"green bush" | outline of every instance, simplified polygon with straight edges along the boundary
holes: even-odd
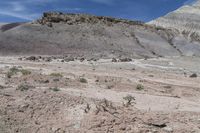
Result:
[[[23,73],[21,74],[23,75],[27,75],[31,74],[31,71],[23,69],[19,69],[15,67],[11,67],[13,68],[10,68],[6,75],[8,77],[6,78],[11,78],[12,76],[17,74],[19,72]]]
[[[85,78],[81,78],[78,80],[82,83],[87,83],[87,80]]]
[[[8,77],[6,78],[10,78],[14,75],[18,73],[16,72],[19,72],[19,69],[15,67],[11,67],[13,68],[10,68],[6,75]]]
[[[143,90],[144,88],[145,87],[141,84],[138,84],[136,87],[137,90]]]

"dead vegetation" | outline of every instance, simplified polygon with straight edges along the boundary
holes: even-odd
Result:
[[[50,76],[54,77],[58,77],[62,78],[64,76],[60,73],[51,73]]]
[[[135,99],[132,95],[128,95],[123,98],[125,101],[126,102],[122,104],[126,107],[127,107],[132,105],[136,103],[135,102],[134,103]]]
[[[31,71],[24,69],[20,69],[16,67],[11,67],[13,68],[10,68],[6,75],[8,79],[9,78],[13,78],[11,77],[15,75],[18,73],[20,73],[25,76],[26,75],[30,75],[31,73]]]
[[[16,90],[25,91],[29,90],[31,88],[35,88],[33,86],[26,84],[20,84],[17,88]]]
[[[104,99],[96,103],[95,108],[96,106],[95,114],[98,115],[98,113],[102,112],[106,112],[112,115],[114,115],[118,113],[116,110],[116,107],[113,106],[112,102],[111,102],[106,99]]]

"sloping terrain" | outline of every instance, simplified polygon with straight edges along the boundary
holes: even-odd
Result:
[[[36,21],[28,23],[22,23],[0,24],[0,133],[77,133],[168,133],[200,133],[200,127],[200,58],[195,56],[200,56],[200,40],[198,35],[185,34],[179,29],[174,28],[170,29],[148,25],[141,22],[113,18],[79,14],[44,13],[43,17]]]
[[[192,38],[198,38],[199,40],[200,32],[200,0],[196,0],[195,2],[189,5],[185,5],[182,7],[174,11],[167,14],[166,16],[162,17],[159,18],[148,23],[158,26],[165,27],[165,28],[178,29],[182,34]]]
[[[184,55],[191,56],[193,55],[200,56],[200,45],[198,39],[194,39],[193,41],[189,40],[177,31],[175,30],[170,30],[147,25],[141,22],[105,17],[101,17],[89,15],[79,14],[46,13],[45,12],[41,19],[34,22],[18,24],[19,23],[8,24],[1,26],[0,37],[0,55],[28,55],[32,54],[47,55],[66,55],[75,57],[98,58],[126,57],[135,58],[170,56],[179,56]]]
[[[200,133],[200,85],[199,83],[200,77],[191,76],[193,73],[200,74],[200,59],[194,57],[158,58],[145,60],[140,58],[130,62],[111,62],[110,58],[109,60],[89,61],[85,60],[81,62],[77,60],[63,63],[62,61],[55,58],[50,62],[46,62],[41,60],[35,61],[28,61],[23,58],[19,60],[15,57],[0,57],[0,133],[13,133],[17,132],[24,133],[28,132],[33,133],[62,133],[66,132],[81,133],[100,133],[104,132],[111,133],[115,132],[120,133],[147,133],[151,132],[156,133]]]

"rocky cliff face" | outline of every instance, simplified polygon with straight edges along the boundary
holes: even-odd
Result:
[[[71,25],[75,25],[83,23],[93,24],[102,23],[100,24],[105,24],[109,26],[114,25],[112,24],[122,23],[132,25],[143,25],[144,23],[140,21],[133,21],[122,19],[118,19],[109,17],[101,16],[96,16],[84,14],[71,14],[73,13],[64,14],[61,12],[47,12],[45,13],[44,13],[42,18],[37,21],[38,23],[43,24],[52,25],[52,23],[58,23],[60,22],[65,23]]]
[[[170,29],[166,29],[145,24],[141,22],[118,19],[107,17],[96,16],[81,14],[68,14],[49,12],[51,13],[44,13],[43,17],[35,22],[27,23],[14,23],[1,26],[0,31],[0,55],[31,55],[35,54],[44,55],[66,55],[75,57],[98,58],[126,57],[135,58],[155,57],[166,56],[180,56],[184,55],[189,56],[195,55],[200,56],[200,44],[198,40],[190,41],[176,30]]]
[[[199,40],[200,38],[200,0],[196,0],[193,4],[187,5],[184,6],[170,13],[163,17],[157,19],[150,22],[148,23],[154,25],[164,27],[166,28],[177,29],[184,35],[191,38],[191,40]]]

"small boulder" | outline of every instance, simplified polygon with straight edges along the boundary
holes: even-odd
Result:
[[[133,60],[129,58],[121,58],[120,61],[123,62],[131,62]]]
[[[117,62],[117,59],[116,58],[112,58],[112,62]]]
[[[197,78],[199,76],[195,73],[194,72],[191,76],[190,74],[190,78]]]
[[[38,57],[32,56],[28,57],[27,56],[26,60],[33,61],[39,60],[36,58]]]

